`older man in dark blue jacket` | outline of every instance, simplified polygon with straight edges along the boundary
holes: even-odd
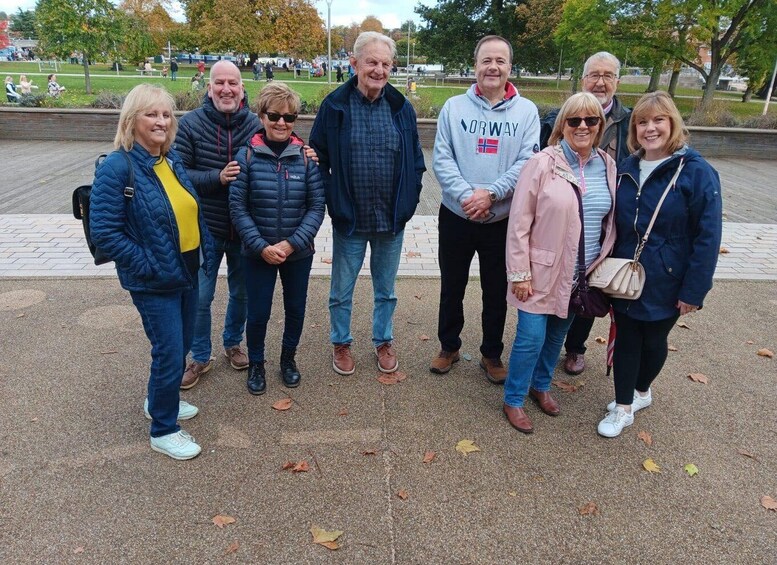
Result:
[[[213,263],[216,267],[209,273],[201,272],[199,278],[199,303],[192,349],[192,362],[187,366],[181,385],[182,390],[193,387],[202,375],[211,369],[211,304],[214,297],[219,265],[226,254],[229,295],[223,334],[224,353],[234,369],[242,370],[248,368],[248,359],[241,347],[246,318],[246,292],[240,254],[240,241],[230,219],[228,200],[230,182],[236,178],[240,170],[234,156],[260,128],[258,117],[250,111],[239,69],[230,61],[218,61],[211,69],[207,94],[201,107],[184,115],[180,120],[175,147],[182,159],[187,173],[199,195],[206,224],[215,241],[216,254]]]
[[[333,260],[329,303],[330,315],[330,339],[334,346],[333,367],[338,374],[347,375],[354,373],[355,366],[350,347],[353,338],[350,331],[353,291],[369,243],[371,251],[370,266],[374,295],[372,338],[380,371],[388,373],[398,370],[398,362],[393,343],[393,315],[397,300],[393,289],[402,249],[404,225],[413,215],[419,200],[425,166],[418,137],[415,112],[403,95],[388,83],[397,47],[392,39],[376,32],[363,32],[356,40],[350,61],[356,76],[325,98],[314,123],[309,142],[319,156],[328,210],[333,226]]]

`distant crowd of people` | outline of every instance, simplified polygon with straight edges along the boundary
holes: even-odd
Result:
[[[246,390],[255,396],[266,393],[271,364],[284,387],[298,387],[304,380],[296,359],[305,324],[308,285],[317,235],[326,213],[331,217],[333,245],[328,307],[332,370],[345,378],[359,371],[396,372],[402,355],[394,340],[395,285],[406,223],[414,216],[426,168],[412,105],[388,80],[397,54],[394,40],[376,32],[364,32],[358,37],[349,63],[354,75],[324,99],[314,121],[308,145],[293,130],[300,111],[300,96],[259,69],[270,83],[261,90],[251,112],[238,66],[223,60],[212,65],[202,106],[176,120],[172,96],[160,86],[136,85],[124,102],[114,143],[116,150],[98,167],[91,197],[91,234],[95,244],[114,260],[120,283],[130,293],[152,347],[144,414],[151,420],[150,448],[180,461],[198,456],[202,447],[178,423],[196,416],[199,410],[179,397],[211,371],[221,371],[211,342],[212,308],[219,266],[226,255],[228,299],[219,350],[233,370],[246,371]],[[678,318],[701,308],[711,287],[721,237],[722,213],[719,175],[687,142],[687,133],[674,102],[663,92],[647,94],[630,110],[616,97],[621,63],[608,52],[595,53],[585,63],[582,92],[571,96],[560,108],[541,121],[536,107],[508,81],[513,61],[512,45],[503,37],[488,35],[474,46],[475,85],[446,102],[439,115],[432,165],[442,190],[438,222],[440,281],[436,354],[430,356],[429,372],[440,376],[453,370],[461,357],[465,295],[471,262],[477,254],[482,292],[480,370],[489,383],[502,386],[503,410],[509,425],[526,434],[535,431],[530,400],[546,415],[558,416],[562,410],[549,385],[566,339],[563,370],[574,375],[585,370],[585,344],[594,320],[573,313],[571,304],[590,273],[607,258],[633,259],[636,249],[647,279],[637,299],[612,298],[610,303],[617,330],[614,346],[614,400],[603,399],[598,434],[616,438],[653,399],[653,384],[667,357],[667,337]],[[374,367],[358,367],[352,350],[361,346],[352,334],[353,294],[368,248],[373,299],[370,349],[375,355]],[[281,280],[284,321],[278,365],[267,360],[265,344],[277,278]],[[508,306],[517,310],[518,323],[506,366],[503,338]],[[134,176],[134,194],[126,196],[130,167]]]

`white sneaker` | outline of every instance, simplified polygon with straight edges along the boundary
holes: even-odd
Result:
[[[182,429],[177,432],[158,437],[151,437],[150,440],[151,449],[164,454],[176,460],[186,460],[194,458],[201,452],[201,448],[190,434],[189,434]]]
[[[598,433],[605,437],[611,438],[619,436],[623,429],[624,428],[632,425],[634,420],[633,413],[627,413],[623,407],[617,407],[614,411],[609,412],[606,416],[598,425]]]
[[[647,390],[647,395],[643,397],[635,389],[632,405],[632,414],[633,414],[644,408],[649,407],[652,403],[652,394],[650,389]],[[607,412],[611,412],[615,410],[616,406],[616,401],[612,401],[606,406]]]
[[[184,401],[179,401],[179,407],[178,416],[177,420],[187,420],[192,418],[196,416],[199,411],[197,407]],[[149,412],[149,402],[147,397],[144,402],[144,414],[147,419],[152,419],[152,418]]]

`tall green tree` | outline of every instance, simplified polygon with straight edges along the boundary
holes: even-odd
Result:
[[[554,32],[561,19],[563,0],[527,0],[526,4],[519,5],[516,9],[516,17],[523,22],[524,32],[519,35],[514,46],[516,51],[515,62],[531,72],[539,73],[548,71],[557,68],[559,61],[559,47],[554,40]]]
[[[566,0],[559,23],[555,30],[554,37],[556,43],[563,51],[564,59],[562,64],[566,67],[572,67],[574,79],[579,78],[582,72],[585,60],[594,53],[605,50],[617,54],[621,46],[611,37],[610,28],[610,13],[605,0]],[[575,91],[577,83],[575,79],[572,86]]]
[[[457,68],[472,62],[474,48],[478,40],[485,35],[494,34],[503,36],[514,45],[524,29],[523,22],[518,19],[515,9],[526,0],[522,0],[440,0],[436,6],[428,7],[419,3],[414,10],[426,23],[418,32],[418,36],[430,60]]]
[[[31,10],[23,10],[20,6],[17,12],[11,15],[10,19],[11,21],[10,30],[14,36],[20,38],[33,39],[37,39],[37,33],[35,27],[35,12]]]

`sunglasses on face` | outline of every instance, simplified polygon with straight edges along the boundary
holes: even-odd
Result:
[[[566,121],[567,125],[572,128],[576,128],[580,126],[582,122],[585,122],[586,126],[591,127],[595,126],[599,123],[600,119],[598,116],[588,116],[583,118],[579,117],[575,117],[567,118]]]
[[[286,123],[293,123],[297,118],[297,114],[287,113],[282,114],[274,112],[266,112],[265,114],[270,122],[278,122],[282,117]]]

